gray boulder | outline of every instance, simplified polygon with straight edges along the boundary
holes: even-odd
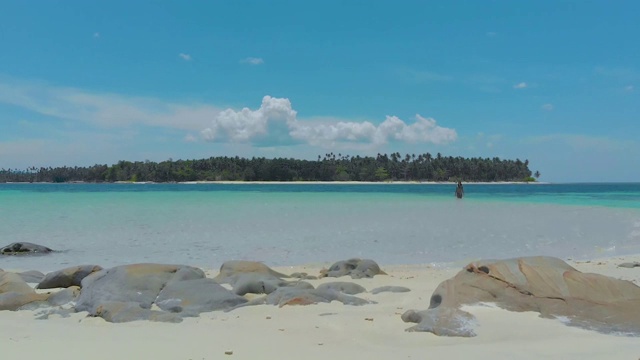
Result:
[[[328,269],[321,270],[320,277],[340,277],[349,275],[354,279],[367,278],[371,278],[377,275],[386,275],[386,273],[380,269],[379,265],[374,260],[366,259],[353,258],[347,260],[339,261],[335,263]]]
[[[474,316],[469,313],[453,307],[437,307],[437,308],[421,311],[410,310],[406,312],[401,316],[402,320],[406,322],[416,323],[418,324],[410,328],[406,331],[430,332],[436,335],[441,336],[471,337],[476,336],[475,330],[478,324]]]
[[[42,272],[33,270],[29,271],[28,271],[17,273],[25,282],[30,283],[39,283],[45,276]]]
[[[631,268],[640,267],[640,262],[629,262],[625,263],[622,263],[618,265],[618,267],[629,268]]]
[[[231,283],[233,292],[238,295],[244,295],[248,293],[259,294],[269,294],[281,287],[296,287],[309,289],[313,289],[313,285],[303,281],[287,281],[274,276],[270,274],[254,273],[240,273],[228,279],[233,282]]]
[[[237,307],[262,304],[275,305],[282,307],[286,305],[308,305],[320,303],[329,303],[333,301],[339,301],[346,305],[363,305],[375,303],[370,301],[329,289],[304,289],[293,287],[280,287],[270,294],[250,301]]]
[[[156,298],[155,303],[160,309],[171,312],[179,313],[183,316],[196,316],[201,313],[218,310],[225,310],[247,302],[246,298],[234,294],[211,279],[203,278],[194,280],[173,281],[169,282],[162,290]]]
[[[304,272],[295,272],[290,275],[290,277],[295,278],[297,278],[303,280],[317,280],[318,278],[317,276],[309,275],[308,273]]]
[[[402,293],[411,291],[410,289],[406,287],[396,286],[383,286],[371,290],[370,293],[372,294],[376,294],[386,292],[398,293]]]
[[[559,259],[551,257],[524,257],[497,261],[482,261],[469,264],[454,277],[441,283],[432,295],[429,308],[421,312],[410,310],[403,315],[403,321],[420,323],[410,329],[416,331],[429,331],[445,335],[470,336],[468,330],[469,316],[459,311],[460,305],[490,302],[510,311],[537,311],[544,318],[555,318],[561,316],[569,319],[569,324],[608,333],[613,332],[620,332],[640,335],[640,288],[631,282],[601,275],[580,272]]]
[[[328,282],[317,286],[317,290],[332,290],[340,292],[346,294],[351,295],[355,295],[361,293],[367,292],[365,288],[359,284],[348,282]]]
[[[103,269],[101,266],[95,265],[80,265],[48,273],[39,283],[36,288],[41,289],[66,288],[73,286],[81,286],[81,281],[87,276]]]
[[[272,276],[278,278],[288,278],[289,276],[273,270],[264,264],[259,262],[252,261],[233,260],[231,261],[223,262],[218,275],[213,279],[220,284],[227,283],[233,283],[240,274],[253,273]]]
[[[108,322],[119,323],[144,320],[149,321],[164,322],[177,323],[182,321],[182,318],[176,314],[162,311],[152,310],[140,307],[138,303],[134,302],[130,302],[108,301],[110,302],[105,302],[96,307],[95,312],[91,314],[92,316],[101,317]]]
[[[162,289],[177,275],[176,281],[180,281],[185,273],[189,277],[199,276],[201,278],[205,277],[204,272],[198,269],[186,266],[157,264],[135,264],[131,265],[124,265],[98,271],[84,278],[81,282],[82,290],[76,304],[76,311],[87,311],[94,315],[101,304],[113,302],[134,303],[144,309],[149,309]],[[114,307],[111,311],[120,307]]]
[[[188,266],[155,264],[134,264],[105,269],[90,274],[81,281],[82,289],[75,306],[77,311],[88,311],[91,316],[99,316],[110,322],[120,322],[144,320],[171,322],[180,322],[183,316],[196,316],[203,312],[228,309],[247,302],[245,298],[232,293],[213,280],[205,278],[203,270]],[[151,309],[154,304],[159,310]]]
[[[50,294],[37,294],[17,273],[5,272],[0,272],[0,310],[9,310],[14,311],[30,303],[47,300]]]
[[[76,300],[80,293],[80,288],[76,286],[66,288],[59,291],[48,294],[48,298],[28,303],[20,307],[18,310],[31,310],[46,309],[47,316],[51,314],[67,315],[74,312],[73,304]]]
[[[53,250],[45,246],[39,245],[33,243],[25,242],[17,242],[8,245],[4,247],[0,248],[0,255],[27,255],[46,254],[52,252]]]

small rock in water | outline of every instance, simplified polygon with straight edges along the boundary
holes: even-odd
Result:
[[[27,242],[17,242],[8,245],[4,247],[0,248],[0,255],[23,255],[44,254],[52,252],[53,250],[45,246],[40,245]]]

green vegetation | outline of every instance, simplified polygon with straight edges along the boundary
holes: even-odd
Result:
[[[535,181],[528,167],[528,161],[479,158],[445,157],[439,153],[434,157],[428,153],[417,155],[408,153],[403,157],[397,152],[389,155],[380,153],[375,157],[363,157],[329,153],[315,161],[281,158],[269,159],[265,158],[215,157],[198,160],[169,160],[157,163],[149,161],[140,162],[120,161],[112,166],[102,165],[83,167],[29,168],[25,170],[13,169],[0,169],[0,182],[112,182],[121,181],[144,182],[225,181],[405,181],[449,181],[484,182],[507,181]]]

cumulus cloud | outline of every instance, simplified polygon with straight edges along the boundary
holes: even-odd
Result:
[[[186,61],[190,61],[192,60],[192,56],[188,54],[183,53],[179,53],[179,57]]]
[[[554,105],[553,105],[549,103],[545,104],[544,103],[541,107],[542,109],[546,111],[550,111],[554,110]]]
[[[264,60],[261,58],[252,57],[248,57],[246,58],[241,60],[241,63],[244,63],[252,65],[259,65],[264,63]]]
[[[396,116],[387,116],[382,122],[329,118],[300,119],[289,99],[265,96],[259,108],[254,110],[249,108],[224,110],[208,104],[185,102],[171,102],[164,99],[127,96],[109,93],[91,92],[75,88],[53,86],[44,83],[7,80],[0,78],[0,103],[8,104],[65,122],[75,122],[93,126],[98,132],[102,129],[145,129],[143,127],[185,131],[180,135],[185,142],[197,141],[195,134],[210,142],[253,145],[261,147],[300,144],[325,147],[341,146],[347,148],[369,149],[392,142],[446,144],[457,140],[457,132],[453,129],[439,126],[434,119],[417,115],[410,121],[405,121]]]
[[[213,119],[211,126],[200,132],[206,141],[220,141],[243,142],[267,138],[272,135],[272,129],[275,128],[286,131],[291,140],[302,142],[317,146],[333,146],[337,144],[354,143],[368,144],[376,146],[395,141],[410,143],[423,143],[446,144],[456,140],[457,134],[454,129],[438,126],[435,120],[416,115],[414,123],[408,124],[396,116],[387,116],[385,120],[377,126],[368,121],[323,121],[319,122],[298,120],[296,112],[288,99],[265,96],[259,109],[255,110],[244,108],[238,111],[231,109],[224,110]]]
[[[525,82],[521,82],[513,86],[514,89],[524,89],[528,87],[527,83]]]

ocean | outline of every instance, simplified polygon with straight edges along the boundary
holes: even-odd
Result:
[[[473,260],[535,255],[549,255],[567,259],[583,259],[640,253],[640,184],[465,184],[465,197],[457,200],[454,195],[455,185],[446,184],[0,184],[0,246],[23,241],[45,245],[58,251],[44,256],[0,256],[0,268],[49,271],[80,264],[97,264],[104,267],[141,262],[185,264],[216,270],[224,261],[236,259],[262,261],[271,266],[329,263],[353,257],[370,258],[381,264],[433,264],[437,266],[462,266]]]

